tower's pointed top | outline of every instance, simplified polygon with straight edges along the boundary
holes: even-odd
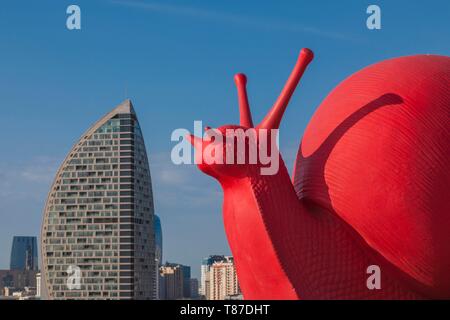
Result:
[[[135,113],[133,106],[133,105],[130,99],[127,99],[124,101],[115,108],[114,111],[116,111],[116,113]]]

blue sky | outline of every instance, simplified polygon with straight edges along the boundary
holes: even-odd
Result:
[[[260,120],[276,98],[302,47],[310,47],[315,53],[315,58],[292,100],[282,124],[280,142],[286,163],[290,168],[304,128],[318,105],[335,86],[346,77],[365,66],[387,58],[422,53],[450,55],[450,2],[446,0],[410,1],[178,1],[126,1],[100,0],[78,1],[15,1],[0,3],[0,99],[1,117],[0,136],[0,268],[8,268],[10,247],[13,235],[38,235],[45,198],[57,168],[73,144],[92,123],[126,98],[132,99],[144,133],[150,158],[156,209],[162,220],[165,259],[191,265],[195,276],[199,275],[199,264],[203,256],[229,252],[222,224],[221,209],[222,195],[216,182],[200,173],[194,166],[176,167],[170,163],[171,132],[178,127],[193,130],[193,120],[201,120],[212,127],[237,122],[238,116],[233,74],[244,71],[249,79],[249,96],[255,122]],[[366,9],[369,4],[378,4],[382,11],[382,30],[371,31],[366,28]],[[66,27],[66,9],[71,3],[81,6],[82,30],[70,32]]]

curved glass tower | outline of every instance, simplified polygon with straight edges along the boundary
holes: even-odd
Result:
[[[155,242],[155,246],[156,258],[160,265],[162,264],[163,254],[163,239],[162,232],[161,221],[158,215],[154,215],[154,222]]]
[[[92,126],[73,147],[59,169],[49,193],[45,207],[41,238],[43,286],[48,299],[155,299],[155,287],[156,275],[153,218],[154,213],[150,171],[144,141],[137,117],[130,100],[126,100]]]
[[[156,269],[157,279],[155,282],[155,286],[156,298],[159,299],[163,296],[161,290],[162,289],[161,282],[162,280],[160,274],[159,269],[162,264],[163,255],[163,243],[162,234],[161,221],[158,215],[154,214],[154,223],[155,245],[155,251]]]
[[[10,263],[10,270],[31,270],[38,271],[38,259],[37,242],[37,238],[32,236],[14,236],[12,245]]]

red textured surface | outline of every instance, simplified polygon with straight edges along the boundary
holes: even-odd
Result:
[[[450,213],[449,200],[445,198],[450,184],[449,148],[450,82],[450,58],[436,56],[412,56],[385,61],[362,70],[340,84],[323,102],[307,127],[296,161],[293,184],[282,160],[279,172],[272,176],[262,176],[260,172],[261,164],[248,165],[200,164],[200,169],[218,180],[224,189],[224,222],[227,235],[236,263],[240,285],[246,299],[410,299],[450,297],[450,277],[447,273],[450,269]],[[313,54],[304,49],[280,97],[266,117],[256,128],[277,128],[290,97]],[[248,128],[252,123],[245,87],[245,77],[237,79],[241,116],[241,128]],[[366,268],[372,264],[380,265],[382,272],[382,290],[368,290]],[[191,136],[192,142],[198,150],[204,147],[206,142]],[[225,128],[235,128],[239,126],[225,126],[218,129],[225,135]]]
[[[317,110],[306,129],[296,164],[294,184],[300,198],[308,198],[331,210],[349,224],[368,244],[396,267],[398,271],[407,276],[407,281],[423,292],[438,297],[450,297],[450,203],[449,199],[450,175],[450,58],[442,56],[419,55],[388,60],[365,68],[344,81],[328,96]]]

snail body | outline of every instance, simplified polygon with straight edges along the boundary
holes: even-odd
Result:
[[[304,133],[291,178],[281,157],[278,173],[271,175],[262,175],[259,169],[263,164],[200,164],[200,169],[218,180],[224,191],[224,225],[235,260],[240,284],[245,299],[407,299],[450,298],[450,201],[448,195],[450,182],[450,57],[430,55],[417,55],[387,60],[365,68],[346,79],[334,89],[317,109]],[[241,73],[234,78],[238,87],[241,129],[278,129],[289,100],[313,55],[309,49],[304,48],[279,98],[262,122],[254,127],[245,89],[246,79]],[[372,291],[367,285],[368,267],[376,265],[381,272],[382,286]],[[191,136],[191,141],[196,148],[204,148],[202,139]],[[226,129],[234,126],[224,126],[217,129],[226,136]]]

